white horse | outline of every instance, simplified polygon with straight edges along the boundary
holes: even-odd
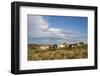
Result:
[[[49,49],[49,46],[40,46],[41,51],[42,50],[46,50]]]
[[[62,44],[61,44],[57,46],[59,47],[57,48],[64,48],[66,46]]]

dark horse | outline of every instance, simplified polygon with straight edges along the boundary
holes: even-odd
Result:
[[[53,44],[55,45],[51,45],[48,47],[52,50],[56,50],[58,46],[56,45],[58,44]]]

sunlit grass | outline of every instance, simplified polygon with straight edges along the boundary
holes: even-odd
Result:
[[[66,48],[58,49],[50,50],[52,49],[45,50],[41,50],[37,49],[36,51],[36,49],[28,48],[28,59],[29,61],[38,60],[50,60],[63,59],[77,59],[88,58],[88,54],[87,47],[85,44],[84,46],[71,48]]]

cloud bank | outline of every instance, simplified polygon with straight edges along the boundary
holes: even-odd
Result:
[[[44,16],[40,16],[28,15],[28,42],[31,43],[48,43],[46,44],[51,43],[58,43],[67,42],[71,43],[72,42],[76,42],[82,39],[77,39],[78,35],[77,33],[70,31],[71,32],[62,29],[60,28],[54,28],[53,25],[51,27],[49,24],[43,17]],[[75,38],[76,36],[76,40]]]

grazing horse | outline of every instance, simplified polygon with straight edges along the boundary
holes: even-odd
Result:
[[[64,48],[66,46],[64,45],[58,45],[58,48]]]
[[[66,43],[65,43],[58,45],[58,48],[62,48],[66,47]]]
[[[69,44],[69,49],[77,47],[77,44]]]
[[[49,49],[49,46],[40,46],[41,51],[42,50],[46,50]]]
[[[56,50],[58,46],[59,45],[53,44],[55,45],[51,45],[50,44],[49,49],[54,50]]]

